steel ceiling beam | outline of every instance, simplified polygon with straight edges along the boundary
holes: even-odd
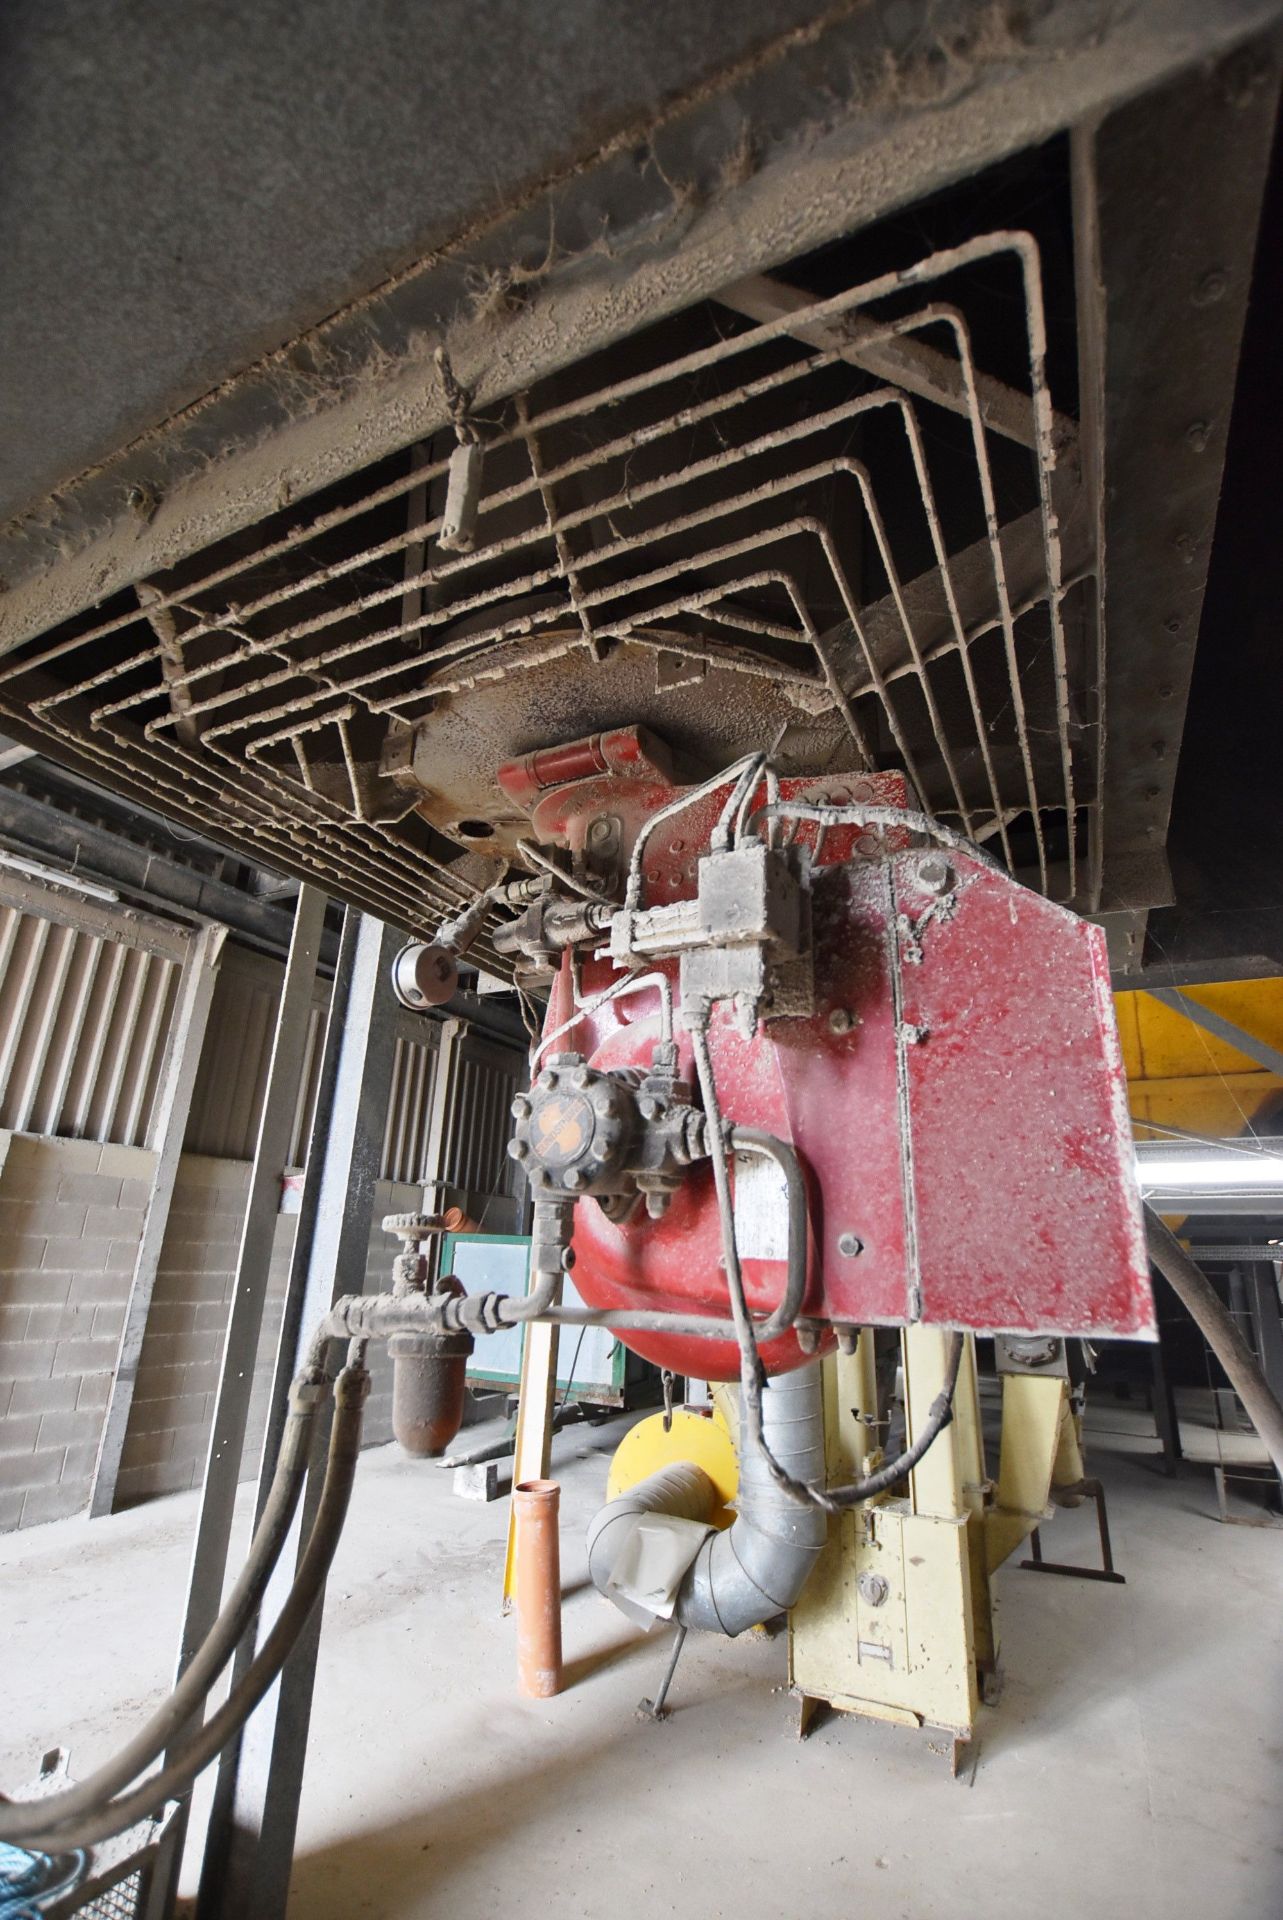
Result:
[[[1283,61],[1278,37],[1254,43],[1119,108],[1074,136],[1073,173],[1083,446],[1103,468],[1092,496],[1100,502],[1099,553],[1100,691],[1092,722],[1100,736],[1099,823],[1093,858],[1108,892],[1111,872],[1160,851],[1166,839],[1216,520],[1264,187],[1269,165]],[[1141,968],[1150,895],[1141,894],[1132,908],[1104,901],[1113,968],[1122,975]],[[1222,164],[1190,164],[1190,155],[1223,156]]]
[[[750,276],[718,291],[717,304],[763,325],[795,313],[800,316],[791,336],[822,351],[837,348],[842,359],[887,383],[966,418],[971,414],[960,359],[916,337],[887,338],[883,325],[857,314],[845,316],[841,324],[807,322],[803,315],[814,305],[814,296],[767,274]],[[1029,396],[982,372],[976,372],[975,392],[981,418],[990,430],[1031,450],[1037,446],[1033,404]],[[1055,426],[1058,450],[1071,445],[1077,436],[1077,423],[1057,415]]]
[[[288,950],[294,915],[211,875],[172,860],[150,848],[139,846],[102,826],[67,813],[30,793],[0,784],[0,842],[67,867],[73,874],[103,881],[193,922],[217,921],[253,945],[281,955]]]

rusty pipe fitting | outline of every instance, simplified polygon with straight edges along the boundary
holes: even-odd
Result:
[[[559,1484],[551,1479],[519,1483],[513,1490],[516,1556],[516,1595],[519,1685],[522,1692],[532,1698],[549,1698],[559,1693],[562,1683],[561,1598],[559,1546]]]
[[[438,1325],[419,1330],[406,1328],[392,1334],[388,1343],[393,1365],[393,1430],[396,1440],[412,1458],[437,1458],[447,1450],[462,1425],[465,1402],[467,1361],[473,1350],[473,1339],[465,1329],[448,1330]],[[401,1300],[462,1298],[465,1290],[454,1275],[443,1275],[428,1293],[428,1245],[436,1235],[472,1226],[457,1206],[442,1215],[406,1214],[386,1216],[383,1229],[401,1239],[404,1249],[393,1264],[394,1296]]]
[[[467,1362],[474,1349],[473,1337],[466,1331],[433,1331],[395,1333],[388,1342],[393,1365],[393,1396],[392,1419],[394,1436],[403,1449],[414,1458],[436,1458],[445,1453],[462,1426],[465,1404]],[[433,1290],[433,1297],[462,1297],[465,1289],[453,1275],[442,1276]]]

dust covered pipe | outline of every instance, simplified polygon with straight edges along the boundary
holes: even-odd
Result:
[[[1144,1208],[1147,1245],[1151,1260],[1162,1273],[1205,1336],[1268,1451],[1279,1476],[1283,1479],[1283,1411],[1256,1359],[1209,1280],[1149,1203]]]
[[[738,1514],[730,1529],[707,1535],[678,1590],[673,1617],[679,1624],[734,1636],[794,1606],[826,1542],[828,1522],[824,1512],[776,1485],[761,1449],[746,1443],[741,1429]],[[714,1505],[711,1484],[700,1468],[680,1464],[657,1473],[600,1509],[588,1532],[589,1567],[595,1586],[609,1598],[609,1576],[628,1540],[648,1514],[661,1513],[685,1519],[706,1520]],[[793,1478],[823,1485],[825,1469],[820,1365],[816,1363],[767,1381],[762,1392],[762,1431],[769,1450]]]

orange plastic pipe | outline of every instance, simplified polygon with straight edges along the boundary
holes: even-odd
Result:
[[[516,1597],[519,1683],[521,1691],[532,1698],[546,1698],[556,1695],[562,1687],[561,1600],[559,1550],[559,1483],[543,1479],[516,1484],[514,1495],[516,1562]]]

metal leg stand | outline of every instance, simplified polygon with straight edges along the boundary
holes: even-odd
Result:
[[[1125,1577],[1114,1569],[1103,1485],[1098,1479],[1085,1478],[1074,1487],[1062,1490],[1092,1497],[1096,1504],[1102,1561],[1100,1569],[1047,1561],[1042,1556],[1040,1529],[1034,1528],[1030,1535],[1031,1557],[1019,1562],[1022,1569],[1125,1585]]]
[[[662,1682],[654,1700],[645,1697],[639,1702],[637,1710],[638,1717],[658,1721],[666,1717],[668,1710],[665,1703],[687,1635],[688,1629],[683,1625],[678,1625],[669,1663]]]

